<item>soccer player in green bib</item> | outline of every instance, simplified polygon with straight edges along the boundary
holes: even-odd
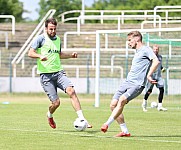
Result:
[[[54,129],[56,128],[56,124],[53,117],[53,114],[60,105],[60,100],[58,96],[57,89],[58,88],[59,88],[70,96],[72,104],[72,105],[78,116],[81,120],[85,120],[87,121],[84,116],[82,111],[80,102],[73,87],[75,87],[73,85],[66,75],[66,74],[61,64],[61,59],[76,58],[77,58],[77,53],[75,52],[71,53],[65,53],[61,51],[61,40],[56,34],[57,21],[53,18],[50,18],[45,21],[45,32],[34,39],[32,43],[29,51],[28,54],[29,57],[38,59],[37,60],[37,73],[40,74],[40,81],[43,88],[49,98],[51,102],[47,114],[48,121],[50,126]],[[93,127],[87,122],[88,126],[88,128],[89,128]]]

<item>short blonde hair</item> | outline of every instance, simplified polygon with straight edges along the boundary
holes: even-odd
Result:
[[[142,42],[142,34],[138,31],[131,31],[131,32],[127,34],[127,36],[138,37],[141,42]]]

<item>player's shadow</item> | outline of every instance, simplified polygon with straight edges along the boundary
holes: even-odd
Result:
[[[172,137],[176,137],[180,138],[181,136],[181,135],[133,135],[130,137],[166,137],[171,138]]]
[[[101,132],[100,130],[90,130],[88,129],[83,132],[86,132],[90,134],[93,134]]]
[[[87,129],[83,131],[69,130],[55,130],[57,131],[71,133],[85,133],[94,134],[102,131],[98,130],[93,130],[90,128],[91,129]]]

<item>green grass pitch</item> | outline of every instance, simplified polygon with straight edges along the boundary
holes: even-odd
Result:
[[[57,129],[51,129],[47,122],[46,113],[49,105],[49,101],[45,94],[10,94],[0,93],[0,150],[75,150],[110,150],[108,149],[117,150],[157,150],[178,150],[181,146],[181,96],[164,96],[164,106],[169,110],[166,112],[158,112],[156,109],[148,108],[148,112],[143,112],[141,108],[142,99],[142,95],[132,101],[125,107],[124,112],[125,118],[131,137],[116,138],[113,136],[120,131],[117,123],[115,121],[109,128],[108,132],[104,133],[100,132],[101,125],[106,121],[110,114],[109,103],[111,99],[111,95],[101,95],[100,105],[99,109],[94,107],[94,95],[79,95],[79,96],[84,114],[88,121],[93,125],[93,129],[86,129],[85,131],[81,132],[76,131],[73,127],[73,122],[77,116],[72,107],[69,98],[65,95],[60,94],[61,100],[61,106],[54,115],[55,120],[57,125]],[[149,100],[149,104],[157,99],[157,95],[152,95]],[[3,104],[3,102],[7,102],[8,100],[9,104]]]

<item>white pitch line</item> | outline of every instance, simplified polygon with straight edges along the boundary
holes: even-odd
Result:
[[[109,138],[119,140],[121,139],[126,140],[142,141],[156,142],[169,143],[180,143],[181,145],[181,141],[176,141],[160,140],[155,140],[145,139],[139,138],[139,139],[133,136],[134,137],[115,138],[117,137],[109,136],[100,136],[89,134],[88,136],[86,132],[86,134],[79,134],[67,132],[66,131],[64,132],[60,131],[62,132],[53,131],[33,130],[16,129],[8,129],[0,128],[0,130],[7,131],[5,130],[10,131],[14,131],[27,132],[42,133],[47,133],[51,134],[49,133],[55,134],[68,135],[79,136],[86,137],[101,138]]]

